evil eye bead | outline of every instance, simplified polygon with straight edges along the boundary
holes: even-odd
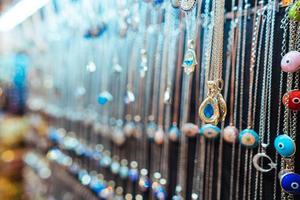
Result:
[[[182,133],[188,137],[194,137],[199,133],[199,129],[198,126],[192,123],[187,123],[183,125],[181,129],[182,129]]]
[[[282,99],[283,104],[289,108],[290,109],[294,111],[299,111],[300,109],[300,90],[293,90],[289,92],[284,95]]]
[[[238,129],[234,126],[227,126],[223,131],[223,137],[224,141],[225,141],[232,144],[236,142],[238,137]]]
[[[300,3],[298,0],[290,9],[288,13],[289,19],[293,20],[294,21],[300,22]]]
[[[259,142],[259,135],[252,129],[244,129],[244,130],[240,132],[239,137],[239,141],[242,145],[250,148],[254,148],[257,147],[257,146]]]
[[[290,73],[297,72],[300,68],[300,52],[296,51],[290,51],[282,58],[281,63],[281,67],[282,71],[287,72],[292,72]]]
[[[180,131],[176,125],[173,125],[169,130],[169,139],[174,142],[178,141],[178,140],[180,136]]]
[[[300,194],[300,175],[297,174],[293,172],[283,171],[282,170],[279,174],[280,184],[282,189],[286,192],[290,194],[296,195]]]
[[[219,127],[209,124],[205,124],[207,125],[203,125],[200,129],[200,134],[205,136],[206,138],[211,139],[218,137],[220,135],[221,129]]]
[[[98,97],[97,100],[100,105],[105,105],[109,102],[113,100],[113,96],[107,91],[103,91],[105,92],[101,92]]]
[[[295,154],[296,148],[295,142],[289,136],[285,134],[281,135],[280,135],[275,138],[274,145],[277,152],[279,154],[283,157],[290,157]]]

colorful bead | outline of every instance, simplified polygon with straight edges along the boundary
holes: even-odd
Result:
[[[122,179],[126,179],[128,176],[129,168],[126,166],[121,166],[119,170],[119,174]]]
[[[239,137],[239,142],[243,145],[247,147],[253,148],[257,147],[258,144],[260,139],[259,140],[259,135],[252,129],[244,129],[244,130],[240,132]]]
[[[157,126],[154,122],[150,122],[149,124],[148,122],[146,129],[146,133],[149,139],[153,139],[156,131],[157,130]]]
[[[298,0],[290,9],[288,13],[289,18],[292,20],[299,22],[300,20],[300,3]]]
[[[137,169],[136,168],[132,168],[131,170],[130,168],[128,175],[129,179],[133,182],[136,182],[139,178],[139,174]]]
[[[300,175],[297,174],[293,172],[285,171],[281,171],[279,174],[280,184],[283,190],[288,193],[291,194],[295,195],[300,194]]]
[[[297,72],[300,68],[300,52],[296,51],[290,51],[282,58],[281,63],[281,67],[282,71],[287,72],[292,72],[290,73]]]
[[[176,125],[173,125],[169,130],[169,139],[174,142],[178,141],[178,140],[180,136],[180,131]]]
[[[162,128],[158,128],[156,132],[155,131],[154,140],[157,145],[162,145],[164,142],[164,132]]]
[[[183,134],[184,134],[188,137],[194,137],[199,133],[199,129],[197,125],[191,123],[187,123],[182,126],[182,130]]]
[[[99,95],[97,100],[100,105],[105,105],[109,102],[113,100],[113,97],[109,92],[105,91],[103,93],[102,91]]]
[[[293,90],[289,92],[284,95],[282,99],[283,104],[289,108],[290,109],[295,111],[299,111],[300,109],[300,90]]]
[[[190,74],[195,71],[195,67],[198,63],[197,62],[196,54],[194,48],[194,42],[195,41],[191,40],[189,42],[187,51],[185,52],[184,59],[182,66],[184,68],[184,72],[189,75]]]
[[[113,174],[118,174],[119,172],[120,167],[120,163],[116,161],[113,161],[111,164],[110,169]]]
[[[218,137],[221,131],[222,130],[218,127],[214,125],[208,124],[204,125],[200,128],[200,134],[205,136],[206,138],[211,139]]]
[[[237,141],[238,135],[239,134],[238,129],[234,126],[227,126],[223,131],[223,138],[226,142],[231,143],[235,143]]]
[[[134,134],[136,126],[135,125],[133,122],[127,122],[124,127],[123,130],[126,136],[129,137],[133,136],[135,133]]]
[[[280,135],[275,138],[274,145],[277,152],[279,154],[283,157],[290,157],[295,154],[296,148],[296,146],[294,140],[287,135],[285,134],[281,135]]]

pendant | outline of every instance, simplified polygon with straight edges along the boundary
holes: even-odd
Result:
[[[290,194],[291,194],[295,195],[300,194],[300,175],[288,170],[282,170],[279,174],[279,178],[281,187],[284,191]]]
[[[285,134],[281,135],[279,135],[275,138],[274,145],[277,152],[279,154],[283,157],[288,158],[286,157],[290,157],[294,155],[296,151],[296,146],[294,140],[292,138]]]
[[[136,127],[135,123],[131,121],[130,121],[128,122],[127,122],[123,128],[123,130],[125,134],[127,137],[131,137],[135,135]]]
[[[206,138],[211,139],[217,138],[220,134],[221,130],[220,128],[214,125],[208,124],[204,125],[200,128],[200,134],[205,136]]]
[[[184,135],[186,135],[188,137],[194,137],[199,133],[199,129],[198,126],[192,123],[187,123],[183,125],[181,129]]]
[[[170,129],[169,130],[168,135],[169,133],[169,139],[173,142],[177,142],[181,134],[180,131],[176,125],[172,125]]]
[[[131,167],[128,173],[128,175],[129,179],[133,182],[136,182],[139,178],[138,167],[138,163],[136,161],[132,161],[130,164],[130,168]]]
[[[265,173],[271,171],[272,169],[276,169],[277,165],[277,164],[273,162],[271,158],[264,152],[260,153],[257,153],[253,158],[253,164],[256,169],[257,170],[263,173]],[[270,167],[268,168],[264,168],[264,167],[259,165],[259,159],[263,159],[265,158],[270,162],[267,165]]]
[[[222,133],[223,137],[224,141],[225,141],[232,144],[236,143],[238,136],[239,133],[237,128],[234,126],[227,126],[223,131],[223,135]]]
[[[157,129],[157,125],[153,122],[149,122],[147,125],[146,129],[146,133],[149,139],[152,140],[154,139],[155,133]]]
[[[124,180],[125,179],[128,177],[129,169],[127,165],[128,165],[128,161],[124,159],[122,160],[121,161],[121,165],[119,171],[119,176],[122,177],[120,178]]]
[[[163,127],[159,127],[155,133],[154,136],[154,140],[157,145],[162,145],[164,142],[164,132],[162,128]]]
[[[120,163],[119,163],[117,158],[115,158],[117,157],[113,158],[113,160],[110,166],[110,171],[113,172],[111,173],[115,175],[119,173],[120,165]]]
[[[97,100],[100,105],[105,105],[109,102],[113,100],[113,96],[107,91],[103,91],[105,92],[101,92],[99,95]]]
[[[217,125],[220,121],[224,121],[227,113],[227,108],[226,103],[223,97],[220,93],[223,84],[222,80],[217,80],[219,81],[208,81],[207,86],[208,84],[208,93],[207,97],[201,104],[199,108],[199,116],[203,123]]]
[[[287,72],[292,72],[290,73],[297,72],[300,68],[300,52],[296,51],[291,51],[284,55],[284,56],[281,61],[281,67],[282,71]]]
[[[188,48],[186,52],[185,51],[184,60],[182,66],[184,68],[184,72],[188,75],[195,71],[195,67],[198,63],[197,62],[196,54],[194,48],[195,50],[194,41],[195,40],[190,40],[188,43]]]
[[[290,9],[288,13],[289,19],[295,21],[299,22],[300,20],[300,1],[297,1]]]
[[[140,174],[140,178],[138,183],[139,189],[143,192],[144,192],[148,191],[151,186],[151,182],[149,178],[148,177],[148,170],[146,169],[141,169]]]
[[[293,90],[291,91],[290,91],[283,96],[282,101],[285,106],[286,106],[290,109],[294,111],[299,111],[300,109],[300,90]]]
[[[244,130],[240,132],[239,136],[239,140],[242,145],[250,148],[254,148],[258,146],[259,142],[260,138],[259,140],[259,135],[252,129],[244,129]]]
[[[188,11],[192,10],[196,3],[196,0],[181,0],[180,6],[183,11]]]

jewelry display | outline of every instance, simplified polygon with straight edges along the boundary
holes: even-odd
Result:
[[[27,96],[25,114],[31,127],[25,142],[29,149],[23,159],[25,164],[24,177],[27,196],[38,199],[168,200],[228,200],[298,199],[300,194],[300,182],[297,134],[299,129],[300,92],[299,88],[300,58],[300,1],[250,0],[169,0],[136,0],[82,1],[65,1],[50,1],[7,34],[3,32],[3,38],[12,38],[9,44],[0,46],[0,101],[4,95],[17,101],[14,93],[7,89],[19,84],[19,79],[14,77],[12,69],[25,74],[20,67],[23,61],[14,57],[24,52],[30,61],[26,86]],[[5,161],[5,155],[0,151],[1,163]],[[2,128],[0,122],[0,142],[2,147]],[[3,14],[0,18],[0,33],[2,20]]]

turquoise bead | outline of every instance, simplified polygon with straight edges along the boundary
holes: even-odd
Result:
[[[295,151],[296,151],[296,147],[295,143],[292,138],[285,134],[284,134],[276,137],[274,142],[274,146],[278,154],[279,154],[283,157],[289,157],[293,155],[294,155]]]

